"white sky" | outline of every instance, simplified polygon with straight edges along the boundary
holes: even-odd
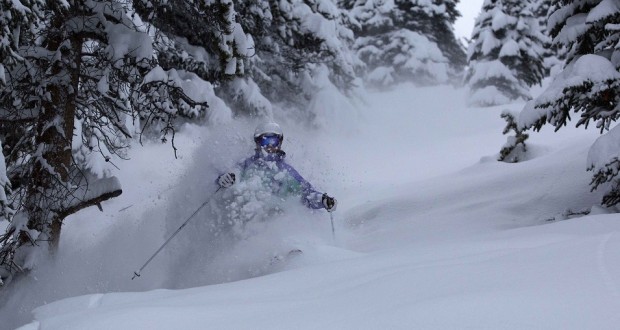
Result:
[[[462,40],[463,37],[467,38],[471,38],[471,33],[473,29],[475,19],[480,11],[482,7],[483,0],[461,0],[457,6],[457,8],[460,12],[462,16],[455,23],[455,32],[458,39]]]

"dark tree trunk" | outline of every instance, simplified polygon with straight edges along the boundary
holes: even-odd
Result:
[[[58,216],[62,211],[62,202],[68,195],[69,173],[72,157],[72,143],[77,93],[79,86],[79,73],[81,61],[80,51],[83,43],[75,36],[66,44],[63,33],[63,25],[66,20],[66,16],[59,13],[53,19],[45,46],[48,51],[53,54],[61,53],[60,57],[51,64],[50,75],[53,79],[48,88],[50,99],[43,103],[43,108],[37,122],[36,132],[36,144],[40,147],[42,159],[34,163],[29,206],[31,228],[38,230],[45,236],[41,238],[49,240],[51,250],[55,251],[58,245],[63,218]]]

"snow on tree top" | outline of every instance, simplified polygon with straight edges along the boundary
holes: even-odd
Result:
[[[498,60],[493,60],[495,61],[481,62],[477,63],[474,73],[470,79],[472,81],[477,81],[484,80],[497,77],[500,77],[516,83],[517,80],[512,73],[509,68],[505,66],[502,62]]]
[[[377,27],[388,25],[393,25],[392,18],[389,17],[390,12],[396,10],[394,1],[374,2],[376,1],[368,1],[361,5],[355,6],[351,11],[351,15],[359,21],[363,22],[365,25]]]
[[[470,96],[468,100],[468,104],[478,106],[489,106],[501,104],[506,104],[510,102],[510,99],[503,94],[494,86],[485,86],[485,87],[475,90]]]
[[[500,57],[511,56],[515,56],[519,55],[520,51],[520,47],[518,43],[514,40],[511,39],[506,42],[502,47],[499,55]]]
[[[554,11],[549,15],[548,22],[547,26],[549,31],[552,31],[557,28],[558,25],[562,24],[566,21],[568,17],[573,16],[578,9],[578,6],[575,4],[571,4],[569,5],[563,6]]]
[[[11,9],[19,12],[23,15],[25,15],[27,13],[31,12],[30,9],[22,4],[21,1],[17,0],[11,0],[12,4],[11,5]]]
[[[485,31],[481,32],[480,39],[484,40],[483,41],[481,49],[483,55],[488,55],[497,47],[501,44],[500,40],[496,39],[492,31],[488,30]],[[472,43],[470,47],[471,51],[469,52],[473,54],[473,53],[475,49],[475,43]]]
[[[528,102],[521,113],[518,121],[520,127],[529,127],[541,118],[541,113],[544,112],[549,119],[552,115],[552,107],[541,109],[536,107],[541,104],[551,103],[559,99],[563,96],[565,89],[572,87],[579,86],[588,81],[595,83],[602,83],[611,80],[616,80],[620,79],[620,74],[609,60],[599,55],[588,54],[580,57],[570,63],[560,75],[558,75],[545,92],[532,102]]]
[[[106,31],[108,38],[108,46],[107,50],[112,54],[112,59],[116,60],[124,58],[126,55],[130,54],[135,56],[137,61],[152,58],[153,54],[152,39],[146,34],[128,29],[125,25],[119,24],[107,24]]]
[[[604,0],[590,11],[587,17],[586,22],[590,23],[591,22],[595,22],[617,14],[620,10],[620,2],[617,0]]]
[[[494,31],[498,31],[503,29],[508,25],[513,25],[517,23],[517,18],[507,15],[499,9],[494,11],[492,15],[493,15],[492,23],[491,26]]]
[[[588,168],[592,168],[595,170],[602,169],[614,159],[620,159],[620,125],[617,125],[607,133],[599,137],[591,147],[588,153],[587,162]]]
[[[558,43],[562,44],[567,45],[575,40],[587,30],[587,26],[585,25],[587,17],[587,14],[583,13],[568,18],[566,21],[566,24],[554,39],[554,43]]]
[[[340,13],[340,11],[337,6],[333,2],[329,1],[320,1],[317,6],[317,11],[322,14],[326,17],[330,19],[332,19],[338,17]]]
[[[557,89],[557,91],[561,93],[563,89],[581,85],[586,81],[599,82],[610,80],[615,80],[620,79],[620,74],[609,60],[601,56],[592,54],[588,54],[582,56],[569,64],[561,75],[551,84],[550,89]],[[541,101],[549,101],[558,96],[556,95],[552,98],[546,97],[547,93],[541,95]]]
[[[294,11],[296,17],[301,20],[302,31],[309,34],[318,36],[319,38],[323,39],[330,48],[339,48],[340,42],[337,38],[338,35],[335,21],[328,20],[320,14],[312,12],[311,8],[306,5],[302,6],[297,6]]]

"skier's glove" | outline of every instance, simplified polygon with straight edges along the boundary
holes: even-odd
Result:
[[[217,180],[218,185],[223,188],[227,188],[231,186],[235,183],[235,174],[233,173],[227,173],[220,175]]]
[[[328,196],[326,193],[322,195],[322,203],[324,207],[328,212],[334,212],[337,206],[337,201],[335,198]]]

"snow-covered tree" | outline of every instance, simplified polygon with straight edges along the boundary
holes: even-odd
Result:
[[[456,20],[461,16],[456,7],[460,0],[435,0],[431,1],[417,0],[413,1],[409,0],[396,0],[396,2],[402,12],[402,16],[400,19],[410,30],[418,32],[427,37],[438,46],[442,53],[448,60],[454,74],[460,73],[466,65],[466,54],[462,43],[456,39],[453,26]]]
[[[79,210],[117,196],[121,193],[120,181],[111,175],[110,168],[114,159],[124,158],[128,140],[150,127],[157,127],[161,139],[174,138],[174,118],[181,114],[204,115],[209,99],[217,99],[194,74],[185,71],[165,70],[158,65],[149,34],[134,23],[130,17],[131,9],[126,2],[107,0],[49,2],[40,10],[44,13],[40,31],[17,49],[18,55],[22,60],[9,71],[5,85],[0,90],[0,118],[3,136],[10,152],[6,156],[8,174],[13,190],[10,200],[17,212],[11,220],[6,233],[0,236],[0,267],[10,274],[33,266],[32,253],[38,247],[50,246],[54,250],[58,243],[63,219]]]
[[[4,222],[10,221],[15,211],[11,207],[10,203],[9,198],[11,191],[11,186],[7,176],[6,169],[6,165],[3,153],[2,143],[0,141],[0,225]],[[0,288],[3,284],[3,278],[7,277],[10,274],[0,266]]]
[[[215,91],[238,112],[271,116],[272,105],[262,94],[259,87],[252,81],[247,79],[246,65],[249,57],[254,57],[256,52],[252,36],[246,33],[241,23],[245,21],[250,26],[263,26],[267,19],[263,17],[264,10],[269,10],[269,3],[259,1],[234,3],[229,0],[221,0],[209,2],[189,0],[177,1],[150,1],[136,0],[136,10],[157,30],[155,48],[161,65],[165,68],[181,68],[194,72],[203,79],[217,86]],[[253,17],[245,17],[244,11],[247,7],[249,12]]]
[[[529,136],[524,129],[519,127],[517,122],[518,114],[515,113],[505,109],[500,116],[506,121],[506,125],[503,131],[504,136],[511,133],[515,134],[507,136],[507,141],[500,151],[498,160],[504,162],[515,163],[523,160],[527,151],[527,146],[525,142],[529,137]]]
[[[249,78],[256,82],[267,99],[275,103],[288,103],[294,107],[303,108],[323,86],[320,78],[323,67],[327,68],[329,81],[345,95],[349,95],[357,87],[355,67],[361,64],[350,52],[350,46],[353,42],[353,32],[344,25],[345,13],[331,0],[290,0],[274,2],[275,1],[260,1],[239,3],[238,8],[244,29],[252,35],[254,47],[252,55],[249,59]]]
[[[465,79],[470,91],[468,102],[470,105],[489,106],[504,104],[520,99],[527,100],[531,99],[528,87],[541,83],[545,73],[543,53],[543,48],[546,37],[541,34],[537,19],[532,12],[529,1],[513,0],[485,0],[481,12],[477,18],[468,51],[468,60],[469,66]]]
[[[165,70],[173,72],[191,72],[193,81],[188,85],[194,85],[195,81],[200,80],[200,87],[194,91],[204,93],[207,97],[212,110],[225,109],[227,111],[207,111],[204,119],[214,122],[225,120],[230,116],[230,109],[221,97],[223,93],[218,92],[222,85],[238,76],[245,75],[245,60],[252,46],[251,41],[237,21],[238,14],[232,0],[201,1],[191,0],[168,1],[164,0],[133,0],[133,6],[142,21],[147,22],[155,40],[153,46],[159,65]],[[182,114],[193,121],[197,120],[197,113]]]
[[[549,12],[553,9],[552,4],[552,0],[532,0],[531,6],[531,10],[535,17],[537,17],[541,31],[541,33],[547,37],[543,46],[543,55],[545,66],[545,76],[554,75],[560,71],[563,66],[563,61],[565,57],[565,48],[559,48],[557,44],[553,44],[551,38],[549,38],[549,32],[547,27]]]
[[[207,81],[216,82],[235,75],[244,73],[244,60],[250,47],[244,31],[235,18],[239,15],[236,11],[232,0],[219,0],[211,1],[189,0],[172,1],[162,0],[135,0],[134,4],[136,11],[144,21],[151,23],[157,30],[157,39],[156,48],[160,65],[165,68],[180,68],[194,72],[198,74]]]
[[[462,45],[454,37],[453,24],[459,14],[456,8],[457,1],[436,0],[432,1],[404,0],[387,1],[377,0],[358,0],[354,2],[347,2],[342,5],[351,7],[351,12],[356,39],[354,47],[361,59],[366,63],[368,72],[366,79],[371,86],[384,87],[403,81],[412,81],[418,84],[433,84],[444,83],[459,75],[465,65],[465,55]]]
[[[576,125],[587,128],[592,120],[603,134],[591,148],[588,158],[588,169],[594,172],[592,183],[592,190],[604,186],[605,194],[602,204],[610,206],[620,202],[620,181],[617,176],[620,165],[620,127],[610,127],[620,116],[620,47],[620,3],[611,0],[575,1],[556,0],[553,4],[553,11],[549,18],[548,28],[557,47],[567,47],[567,64],[563,71],[540,96],[526,105],[519,118],[519,125],[526,129],[540,130],[547,122],[559,129],[568,124],[571,118],[571,112],[580,115]]]
[[[304,109],[317,90],[315,75],[324,66],[328,68],[330,81],[345,95],[355,88],[355,58],[350,56],[348,45],[353,42],[353,33],[341,23],[344,14],[331,0],[241,1],[220,0],[209,2],[187,0],[183,1],[159,1],[154,15],[142,15],[164,34],[156,49],[168,66],[190,68],[202,78],[217,84],[216,93],[238,113],[262,116],[271,116],[275,102],[287,108],[291,107]],[[139,0],[137,7],[138,13],[149,12],[152,1]]]
[[[8,196],[10,195],[11,191],[11,185],[7,176],[6,167],[6,162],[4,157],[3,152],[0,152],[0,222],[10,220],[15,211],[11,208]],[[1,141],[0,143],[0,151],[3,150]]]
[[[40,10],[44,1],[42,0],[0,0],[0,85],[6,84],[6,73],[5,68],[10,69],[23,60],[17,51],[24,34],[30,33],[35,30],[41,16]]]
[[[538,20],[541,32],[546,35],[548,35],[547,26],[548,18],[552,3],[553,0],[531,0],[530,6],[532,13]]]

